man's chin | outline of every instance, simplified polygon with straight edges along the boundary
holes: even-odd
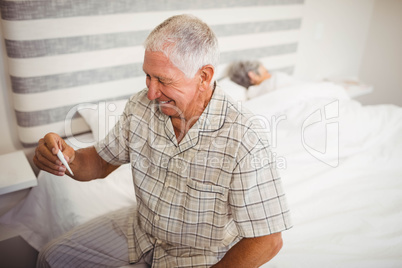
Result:
[[[179,111],[179,109],[175,106],[171,104],[159,104],[159,110],[164,114],[168,116],[174,116],[178,114],[180,114]]]

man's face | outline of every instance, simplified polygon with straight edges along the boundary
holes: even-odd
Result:
[[[199,72],[192,78],[187,78],[182,71],[172,64],[168,58],[161,52],[146,51],[144,57],[143,70],[146,75],[146,84],[148,88],[148,100],[156,100],[159,105],[161,112],[173,118],[179,118],[183,117],[187,120],[189,120],[193,117],[201,114],[203,110],[203,106],[200,102],[200,94],[199,87],[200,83]],[[200,103],[202,108],[200,114]]]

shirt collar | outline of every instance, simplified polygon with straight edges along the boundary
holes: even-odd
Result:
[[[188,148],[194,146],[198,143],[199,135],[200,132],[210,132],[215,131],[219,129],[223,126],[225,120],[227,107],[227,99],[222,89],[214,83],[215,88],[214,88],[212,96],[207,106],[195,124],[191,128],[181,142],[178,144],[175,136],[172,124],[170,118],[159,111],[157,111],[158,117],[162,119],[165,123],[165,133],[170,140],[183,151]]]
[[[225,95],[222,89],[218,86],[217,86],[215,81],[214,86],[214,90],[211,98],[207,106],[204,110],[200,117],[197,121],[192,128],[199,131],[214,131],[220,129],[224,123],[226,115],[227,105],[227,100]]]

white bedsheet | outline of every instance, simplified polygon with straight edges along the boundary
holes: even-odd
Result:
[[[283,232],[284,248],[266,267],[402,267],[402,109],[393,105],[363,106],[349,98],[341,88],[328,83],[314,83],[281,89],[242,104],[256,112],[258,120],[265,120],[270,131],[269,136],[291,209],[294,226],[291,230]],[[32,190],[26,201],[1,218],[0,222],[18,224],[24,228],[24,238],[37,248],[41,247],[45,242],[78,224],[98,215],[135,202],[128,166],[120,168],[106,179],[85,183],[76,182],[67,178],[58,178],[42,172],[39,177],[39,186]]]

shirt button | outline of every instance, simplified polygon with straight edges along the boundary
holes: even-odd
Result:
[[[160,219],[160,218],[157,214],[154,218],[155,221],[159,221]]]
[[[159,245],[162,244],[162,241],[158,239],[157,239],[156,243]]]

